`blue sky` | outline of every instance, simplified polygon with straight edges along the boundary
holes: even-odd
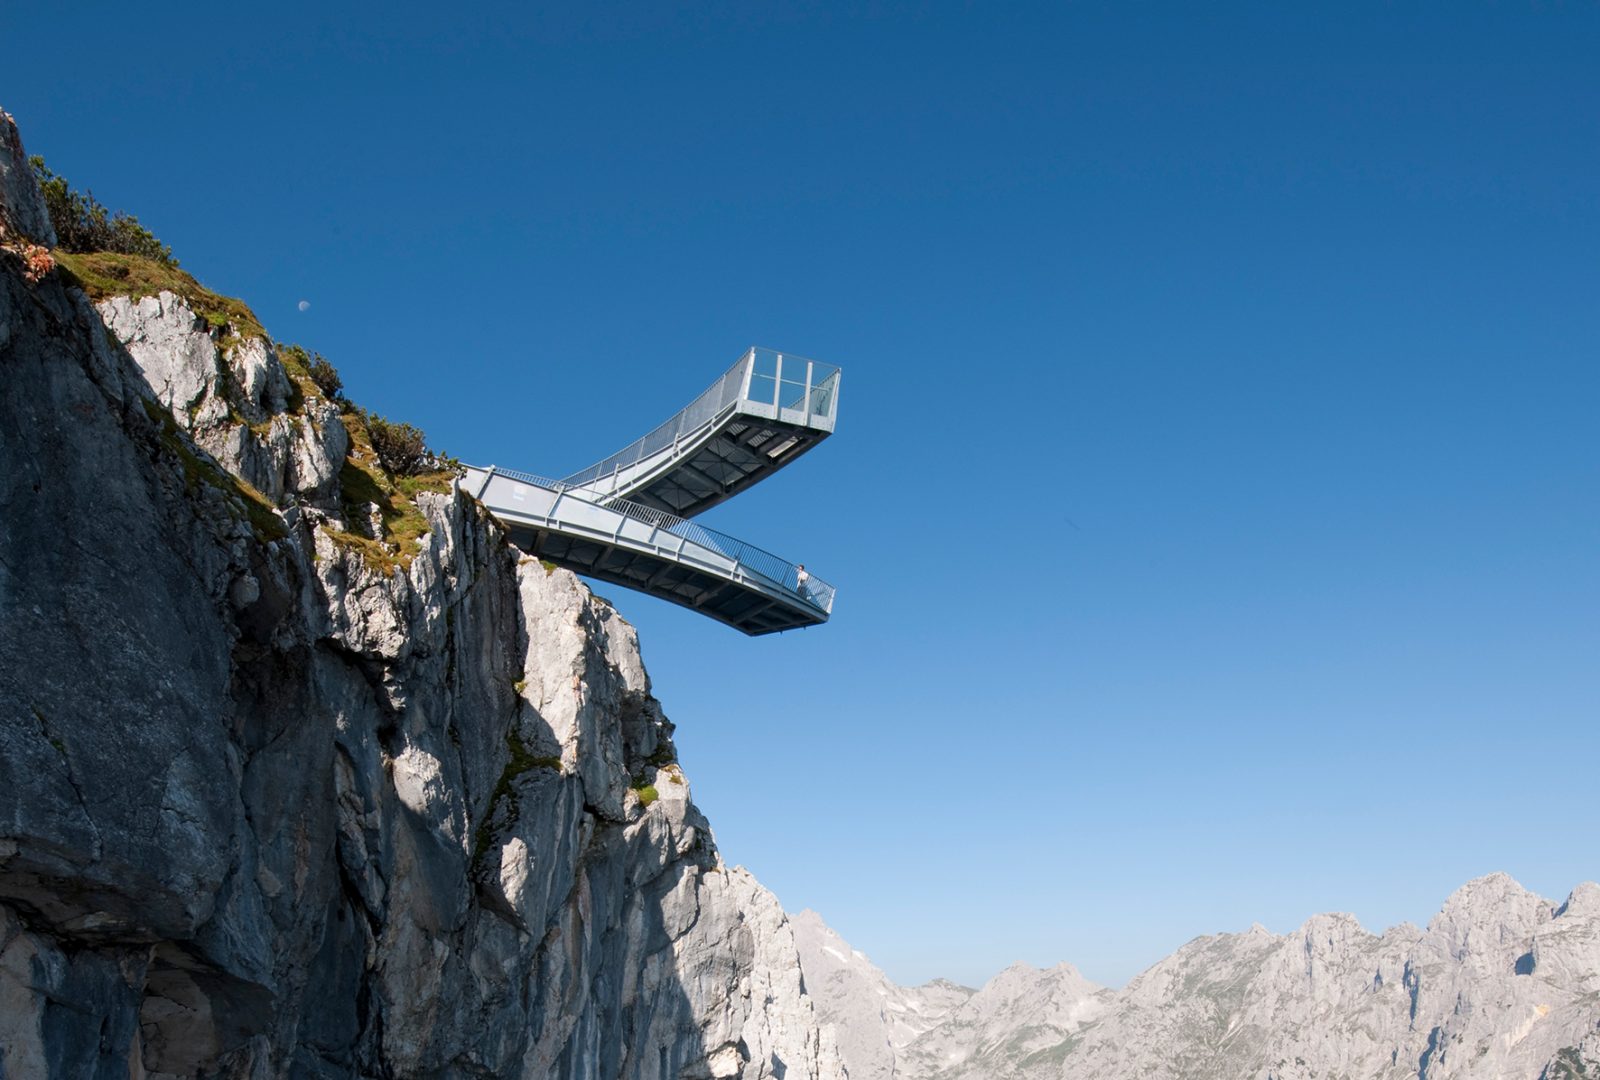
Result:
[[[398,2],[378,17],[289,2],[260,12],[82,3],[8,10],[1,102],[58,172],[142,218],[207,285],[248,299],[273,333],[326,354],[358,402],[420,425],[457,457],[560,475],[602,457],[668,416],[755,342],[843,366],[839,433],[792,469],[707,516],[706,523],[803,562],[841,590],[834,620],[822,629],[753,640],[662,603],[602,585],[636,626],[695,791],[729,860],[750,866],[792,911],[810,905],[902,982],[944,975],[975,984],[1012,961],[1074,961],[1089,977],[1117,984],[1194,935],[1263,924],[1284,932],[1319,910],[1352,910],[1371,928],[1424,919],[1465,879],[1500,869],[1549,896],[1600,874],[1593,782],[1600,714],[1600,302],[1600,10],[1591,5],[958,5],[509,6],[472,15]]]

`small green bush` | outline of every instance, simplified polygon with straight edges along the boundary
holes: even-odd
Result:
[[[133,216],[122,211],[111,212],[94,198],[91,192],[76,192],[66,181],[47,167],[42,157],[34,155],[30,161],[41,188],[59,249],[74,253],[107,252],[144,257],[175,268],[178,264],[169,247],[160,241]]]
[[[408,423],[394,423],[374,413],[368,412],[363,416],[374,451],[384,469],[394,476],[417,476],[440,468],[438,456],[428,449],[424,432]]]
[[[337,369],[319,353],[313,354],[307,366],[309,376],[328,399],[334,401],[342,400],[343,383]]]

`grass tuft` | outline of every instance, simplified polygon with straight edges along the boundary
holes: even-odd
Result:
[[[639,798],[642,806],[647,807],[659,798],[659,791],[654,785],[646,779],[646,774],[642,773],[632,778],[631,788]]]
[[[222,337],[256,338],[267,339],[267,334],[252,311],[240,300],[220,295],[199,284],[194,277],[175,265],[142,256],[108,252],[70,253],[58,249],[51,254],[67,280],[79,287],[95,302],[118,295],[137,299],[169,290],[184,299]]]
[[[363,416],[353,408],[341,416],[350,435],[350,451],[341,471],[342,508],[349,532],[329,534],[341,545],[361,552],[368,562],[387,573],[398,567],[407,571],[420,548],[421,540],[431,529],[428,520],[416,504],[415,498],[424,491],[448,494],[456,474],[446,469],[417,476],[392,477],[383,467],[376,454]],[[378,536],[367,535],[370,506],[376,506],[381,523]]]

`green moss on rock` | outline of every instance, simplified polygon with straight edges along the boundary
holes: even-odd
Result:
[[[514,785],[517,778],[535,769],[543,769],[559,773],[562,768],[561,758],[535,755],[527,748],[514,726],[507,730],[506,741],[508,761],[492,793],[483,818],[476,832],[472,862],[474,867],[479,866],[491,840],[491,824],[501,803],[507,800],[511,802],[513,816],[515,812],[516,794]]]
[[[287,537],[288,530],[269,499],[252,485],[228,472],[198,451],[167,410],[157,402],[146,399],[142,403],[148,416],[158,427],[161,443],[176,459],[182,470],[186,491],[193,496],[203,487],[209,486],[230,497],[230,504],[240,519],[248,521],[258,539],[269,542]]]

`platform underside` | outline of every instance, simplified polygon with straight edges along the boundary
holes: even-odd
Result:
[[[799,600],[779,599],[756,587],[734,581],[676,561],[594,539],[576,537],[549,529],[520,526],[511,527],[511,537],[518,547],[536,557],[594,579],[635,589],[699,612],[753,636],[822,624],[827,616]]]
[[[725,420],[705,442],[667,467],[667,471],[622,490],[616,496],[688,519],[739,493],[796,459],[831,433],[825,430],[737,413]]]

